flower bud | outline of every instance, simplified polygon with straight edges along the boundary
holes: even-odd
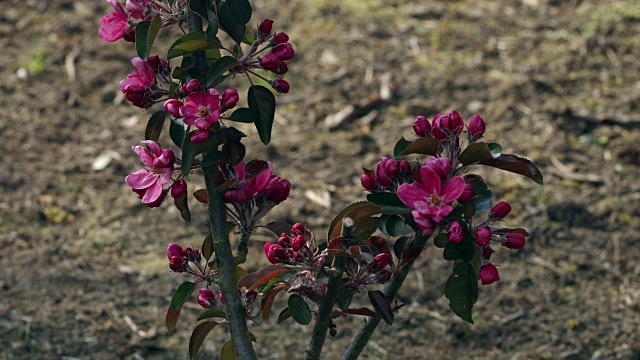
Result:
[[[473,139],[476,140],[482,137],[483,133],[484,133],[486,128],[485,123],[483,119],[479,114],[475,114],[469,122],[468,127],[468,131],[469,139]]]
[[[138,19],[148,20],[151,19],[147,16],[145,16],[145,11],[146,11],[149,0],[126,0],[126,8],[130,13],[131,17]]]
[[[163,106],[164,106],[165,110],[175,118],[181,118],[182,116],[179,111],[180,107],[184,106],[183,105],[183,104],[180,100],[176,99],[170,99],[166,101],[165,102]]]
[[[398,176],[399,170],[399,166],[397,161],[386,157],[381,157],[381,160],[378,164],[376,168],[376,177],[377,181],[381,186],[386,187],[390,187],[394,184],[390,178]]]
[[[377,279],[379,283],[384,283],[388,282],[391,278],[392,276],[392,272],[386,269],[383,269],[377,273],[376,276]]]
[[[271,43],[274,44],[286,43],[289,41],[289,37],[286,33],[282,32],[279,32],[274,34],[271,40]]]
[[[187,83],[183,84],[182,88],[183,92],[187,95],[191,94],[193,92],[200,91],[202,90],[202,86],[199,80],[197,79],[192,79],[187,82]]]
[[[489,263],[487,264],[482,266],[479,273],[482,285],[487,285],[500,280],[500,279],[497,268],[493,265],[493,264]]]
[[[271,52],[271,54],[273,54],[277,56],[281,61],[285,61],[289,60],[293,58],[295,54],[295,52],[291,44],[287,43],[283,43],[276,45]]]
[[[270,243],[265,243],[264,250],[268,260],[273,264],[281,263],[286,257],[286,250],[278,244]]]
[[[258,29],[261,33],[266,34],[270,34],[272,30],[272,26],[274,22],[273,20],[269,19],[265,19],[259,24]]]
[[[252,304],[257,298],[258,294],[256,291],[252,290],[251,291],[247,291],[245,294],[245,298],[247,303]]]
[[[465,183],[463,191],[459,198],[457,200],[460,204],[464,204],[468,202],[473,196],[473,188],[471,184],[467,183]]]
[[[428,137],[431,135],[432,131],[432,127],[428,120],[425,116],[417,116],[414,122],[413,127],[414,130],[417,136],[422,137]]]
[[[400,173],[404,174],[407,174],[411,172],[411,166],[409,162],[408,161],[403,159],[402,161],[401,159],[399,163]]]
[[[195,131],[194,131],[191,137],[191,142],[195,144],[206,142],[209,138],[209,131],[206,129],[199,129]]]
[[[450,225],[448,231],[448,240],[454,243],[460,243],[464,237],[465,236],[462,225],[458,222],[457,221],[453,221]]]
[[[280,64],[273,72],[278,75],[283,75],[287,73],[288,71],[288,67],[286,63],[285,62],[281,62]]]
[[[166,254],[169,259],[172,257],[181,257],[182,255],[183,248],[179,245],[175,243],[170,243],[167,248]]]
[[[483,227],[476,229],[476,234],[475,238],[476,244],[480,245],[481,246],[485,246],[489,244],[492,236],[491,231],[487,228]]]
[[[208,288],[203,288],[199,290],[199,295],[197,299],[197,301],[204,309],[213,308],[217,306],[217,302],[215,294]]]
[[[487,260],[489,260],[491,256],[495,251],[490,247],[489,248],[488,246],[483,248],[482,253],[483,258],[484,258]]]
[[[292,226],[292,233],[295,234],[303,235],[305,233],[306,229],[306,225],[305,225],[301,223],[297,223]]]
[[[277,92],[282,93],[288,93],[290,89],[290,85],[289,84],[286,80],[280,79],[276,79],[271,81],[272,86]]]
[[[447,140],[449,139],[448,135],[443,132],[441,123],[444,116],[445,115],[438,114],[433,120],[432,133],[434,138],[435,138],[442,141]]]
[[[489,214],[490,219],[498,220],[502,219],[507,216],[510,212],[511,211],[511,207],[509,203],[502,201],[495,205],[491,210]]]
[[[160,156],[154,159],[152,163],[154,168],[172,168],[175,161],[175,156],[174,152],[170,149],[166,148],[167,149],[162,149],[162,152]]]
[[[237,89],[233,88],[228,88],[223,92],[222,97],[222,104],[223,102],[225,108],[228,109],[235,107],[235,106],[239,100],[239,95]]]
[[[441,181],[447,179],[451,166],[451,162],[449,158],[445,157],[429,157],[424,164],[434,170],[440,177]]]
[[[376,187],[376,180],[370,174],[366,173],[363,173],[360,178],[361,184],[366,190],[371,191],[375,189]]]
[[[304,236],[302,235],[298,235],[294,237],[291,243],[291,246],[294,251],[298,251],[303,248],[306,243],[306,240]]]
[[[287,247],[291,242],[289,238],[286,234],[282,234],[278,239],[278,244],[282,247]]]
[[[220,292],[219,295],[219,299],[222,305],[223,304],[225,303],[223,294]]]
[[[186,193],[187,189],[187,185],[185,181],[184,180],[180,180],[174,182],[171,187],[171,191],[170,193],[172,197],[172,198],[177,199],[181,197]]]
[[[265,187],[264,190],[265,199],[268,201],[279,203],[287,199],[288,195],[289,196],[291,184],[287,179],[283,179],[277,176],[273,176],[269,181]]]
[[[441,126],[442,126],[451,133],[456,133],[459,135],[463,130],[464,126],[464,122],[458,112],[454,110],[449,114],[443,118],[442,118],[441,122]]]
[[[269,70],[274,71],[278,69],[282,62],[282,60],[274,54],[269,54],[265,56],[260,58],[259,57],[260,66],[265,70]]]
[[[183,272],[185,269],[187,264],[187,260],[185,258],[176,256],[173,256],[169,258],[169,265],[170,269],[176,272]]]
[[[517,233],[510,233],[505,236],[506,240],[504,244],[505,247],[512,249],[519,249],[525,246],[525,241],[526,243],[525,237],[523,234]]]
[[[389,263],[390,262],[390,258],[388,254],[386,253],[381,253],[377,255],[376,255],[373,260],[369,265],[370,269],[375,272],[381,270],[386,267]]]

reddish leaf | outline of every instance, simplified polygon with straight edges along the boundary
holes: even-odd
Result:
[[[174,310],[170,304],[166,316],[166,321],[165,321],[168,332],[168,333],[172,333],[175,329],[178,320],[180,315],[180,310],[182,309]]]
[[[262,320],[268,320],[271,310],[273,302],[276,296],[279,292],[288,286],[285,284],[280,284],[275,286],[265,293],[263,297],[262,304]]]
[[[342,311],[343,314],[351,314],[356,315],[367,316],[376,318],[380,318],[381,317],[377,313],[370,309],[366,307],[362,307],[360,308],[350,308]]]
[[[208,202],[208,196],[206,190],[207,189],[197,189],[193,194],[196,200],[204,204],[207,204]]]
[[[537,183],[543,186],[543,177],[539,169],[530,160],[514,155],[504,154],[496,158],[484,160],[479,163],[484,165],[519,174],[531,179]]]
[[[368,294],[371,303],[377,312],[387,324],[392,325],[394,318],[393,312],[389,301],[385,295],[379,290],[369,291]]]
[[[223,346],[221,350],[220,356],[221,360],[236,360],[236,354],[231,340],[228,340]]]
[[[266,161],[260,160],[251,160],[250,162],[246,164],[246,171],[245,180],[248,180],[258,175],[264,171],[268,169],[268,164]]]
[[[284,309],[283,309],[279,315],[278,317],[277,324],[281,323],[282,322],[291,317],[291,314],[288,307]]]
[[[254,290],[258,286],[269,281],[274,278],[291,270],[285,268],[280,264],[272,264],[256,272],[247,275],[241,278],[238,282],[238,288],[240,289],[243,287],[248,287],[248,291]]]
[[[219,324],[214,321],[209,321],[200,324],[194,329],[190,338],[189,345],[189,350],[190,358],[193,359],[195,358],[202,344],[206,337],[213,328]]]
[[[332,220],[328,230],[328,239],[330,240],[335,237],[333,236],[332,235],[335,229],[345,216],[352,210],[360,206],[362,206],[368,204],[368,202],[366,201],[360,201],[362,202],[357,202],[349,205],[340,211]]]
[[[264,227],[273,232],[276,236],[280,236],[283,233],[287,233],[288,235],[291,231],[292,226],[284,222],[280,221],[276,221],[270,223],[265,226]]]
[[[385,239],[381,237],[377,236],[373,236],[364,242],[371,245],[375,248],[378,253],[385,253],[389,255],[391,259],[392,258],[392,254],[388,245]]]
[[[377,219],[374,224],[369,220],[372,216],[380,213],[381,208],[374,204],[369,202],[362,202],[358,205],[346,212],[346,214],[336,222],[336,226],[330,234],[330,239],[341,236],[342,226],[342,220],[346,217],[351,218],[354,222],[355,227],[354,234],[362,236],[369,232],[373,226],[374,232],[377,225]],[[334,220],[338,218],[337,216]],[[368,236],[363,237],[367,238]]]
[[[333,238],[329,243],[327,247],[327,249],[332,250],[337,249],[344,244],[345,240],[345,238],[340,236],[340,237]]]
[[[432,155],[432,156],[436,155],[438,148],[440,144],[440,141],[434,138],[419,138],[410,144],[402,151],[401,156],[409,155],[409,154]]]
[[[414,246],[409,249],[402,252],[402,257],[400,263],[398,266],[399,270],[400,269],[409,263],[417,259],[422,251],[423,249],[422,247],[418,247]]]
[[[203,242],[201,250],[202,250],[202,254],[205,259],[207,260],[211,257],[214,252],[213,240],[211,231],[209,233]]]

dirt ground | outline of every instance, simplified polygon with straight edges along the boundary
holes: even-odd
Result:
[[[533,233],[525,249],[517,252],[499,251],[495,256],[503,281],[483,288],[474,311],[475,325],[465,324],[450,311],[442,290],[451,267],[431,245],[398,297],[405,304],[392,327],[382,324],[361,358],[378,359],[640,359],[640,6],[635,0],[619,1],[496,0],[492,1],[328,0],[254,1],[254,24],[268,16],[276,20],[276,29],[288,32],[298,54],[290,66],[291,94],[280,96],[272,143],[266,147],[259,143],[254,128],[243,128],[250,136],[248,157],[273,160],[277,173],[293,182],[292,196],[269,215],[269,220],[306,221],[317,234],[323,234],[333,214],[351,202],[365,198],[358,181],[361,166],[374,167],[379,156],[389,155],[398,136],[411,137],[411,124],[416,115],[429,116],[456,109],[467,119],[478,111],[488,123],[487,138],[501,143],[505,152],[525,155],[537,163],[545,176],[544,188],[514,174],[484,171],[497,199],[512,202],[515,214],[506,224],[523,226]],[[187,359],[188,338],[199,310],[194,300],[184,311],[175,334],[167,335],[163,319],[172,291],[184,278],[169,271],[164,252],[167,242],[198,246],[208,228],[202,210],[193,202],[194,221],[188,226],[170,204],[151,210],[141,205],[122,179],[141,166],[130,147],[141,140],[148,115],[124,102],[117,85],[131,70],[132,45],[122,42],[107,44],[96,37],[99,18],[112,10],[106,1],[38,0],[4,0],[0,14],[0,153],[0,359]],[[273,319],[251,329],[258,337],[257,351],[263,359],[300,359],[311,329],[289,322],[278,326]],[[326,118],[379,93],[381,84],[390,84],[395,96],[366,114],[329,129]],[[338,320],[338,336],[327,343],[323,359],[338,359],[362,318]],[[227,335],[223,329],[214,329],[198,358],[215,359]],[[262,241],[272,239],[260,233],[252,241],[249,271],[263,264]],[[155,44],[155,49],[166,49],[167,35]]]

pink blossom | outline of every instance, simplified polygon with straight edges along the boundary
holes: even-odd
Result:
[[[259,57],[260,66],[265,70],[275,70],[279,67],[282,62],[282,60],[274,54],[269,54],[265,56],[260,58]]]
[[[183,250],[179,244],[172,243],[168,245],[166,253],[169,260],[169,265],[170,269],[176,272],[183,272],[185,269],[188,261],[183,255]]]
[[[287,73],[288,71],[288,67],[286,63],[285,62],[281,62],[280,64],[273,72],[278,75],[283,75]]]
[[[290,89],[290,85],[286,80],[282,79],[276,79],[271,81],[271,85],[277,92],[282,93],[288,93]]]
[[[460,243],[463,239],[465,235],[463,229],[462,225],[457,221],[453,221],[450,225],[448,231],[448,240],[454,243]]]
[[[267,184],[264,189],[265,199],[268,201],[279,203],[287,199],[290,193],[291,183],[287,179],[283,179],[278,176],[273,175]]]
[[[196,129],[198,130],[194,131],[191,137],[191,142],[195,144],[206,142],[209,138],[210,137],[209,132],[208,130],[204,129]]]
[[[217,95],[201,92],[193,92],[188,95],[184,104],[179,111],[184,118],[184,123],[188,125],[195,125],[198,129],[205,130],[218,121],[220,114],[220,101]]]
[[[375,189],[376,187],[376,181],[374,177],[370,174],[368,173],[364,173],[361,177],[361,184],[366,190],[371,191]]]
[[[394,185],[391,179],[397,176],[399,172],[399,165],[397,161],[386,157],[381,157],[381,160],[378,164],[376,168],[376,179],[379,184],[383,187],[390,187]]]
[[[432,127],[428,120],[425,116],[417,116],[414,122],[413,127],[414,130],[417,136],[422,137],[428,137],[430,136],[432,131]]]
[[[170,193],[172,197],[173,198],[177,199],[181,197],[186,193],[187,189],[187,185],[185,181],[184,180],[180,180],[174,182],[171,187],[171,191]]]
[[[483,119],[479,114],[475,114],[469,122],[468,127],[468,131],[469,139],[476,140],[482,137],[486,129],[485,123]]]
[[[237,89],[233,88],[227,88],[223,93],[221,99],[225,109],[230,109],[234,107],[235,107],[239,100],[239,95]]]
[[[505,239],[506,239],[504,246],[511,249],[519,249],[525,246],[525,235],[518,233],[513,232],[515,233],[510,233],[506,235]]]
[[[278,244],[266,242],[264,246],[264,250],[268,260],[273,264],[281,263],[286,257],[286,250]]]
[[[494,264],[489,263],[487,264],[482,266],[480,269],[479,275],[481,280],[482,285],[487,285],[500,280],[500,277],[497,269]]]
[[[289,41],[289,38],[287,34],[283,32],[279,32],[274,34],[272,39],[271,41],[276,44],[285,43]]]
[[[424,164],[434,170],[440,177],[444,181],[448,176],[449,172],[451,168],[451,162],[449,158],[443,157],[429,157]]]
[[[145,15],[149,2],[149,0],[126,0],[126,8],[130,13],[133,18],[145,20],[151,20],[153,16]]]
[[[388,254],[384,253],[379,253],[381,254],[376,255],[373,260],[369,265],[370,269],[374,271],[382,270],[384,268],[389,264],[390,260],[390,258]]]
[[[190,79],[189,81],[182,86],[182,89],[185,94],[188,95],[194,92],[202,90],[202,86],[201,82],[197,79]]]
[[[493,206],[489,214],[490,219],[498,220],[502,219],[508,215],[511,211],[511,207],[509,203],[507,202],[502,201]]]
[[[457,136],[462,132],[464,127],[464,123],[462,119],[458,113],[455,110],[450,113],[446,115],[439,114],[434,118],[433,123],[433,129],[432,129],[434,137],[440,140],[445,140],[449,139],[451,135],[455,134]]]
[[[303,248],[303,247],[306,243],[306,240],[304,236],[302,235],[296,235],[291,242],[291,246],[294,251],[298,251]]]
[[[110,42],[114,42],[125,36],[129,29],[128,16],[121,4],[114,0],[106,0],[112,5],[116,11],[105,16],[100,20],[100,28],[98,32],[98,36],[105,41]]]
[[[247,203],[249,199],[263,191],[268,184],[272,174],[272,165],[269,161],[269,167],[254,177],[241,183],[238,188],[226,191],[224,195],[225,202]],[[239,180],[243,180],[246,175],[246,163],[243,161],[234,167]]]
[[[212,308],[217,306],[217,300],[215,294],[208,288],[203,288],[199,290],[199,295],[197,299],[197,302],[204,308]]]
[[[291,44],[287,43],[283,43],[276,45],[271,52],[271,54],[273,54],[277,56],[281,61],[285,61],[289,60],[293,58],[295,54],[294,50]]]
[[[270,34],[272,29],[272,24],[273,26],[274,21],[270,19],[265,19],[259,24],[258,29],[261,33],[268,34]]]
[[[488,228],[484,227],[481,227],[476,230],[476,235],[475,239],[476,243],[477,244],[481,246],[485,246],[489,244],[492,236],[491,232]]]
[[[144,164],[152,170],[141,169],[126,177],[124,181],[137,193],[141,196],[142,202],[149,206],[156,205],[157,201],[166,194],[163,190],[163,186],[169,182],[173,173],[173,165],[175,161],[175,156],[171,149],[162,149],[159,144],[153,141],[142,141],[147,145],[149,149],[139,146],[134,146],[133,151],[137,153]]]
[[[488,246],[483,248],[482,253],[483,258],[484,258],[487,260],[489,260],[492,254],[495,252],[491,247]]]
[[[471,184],[467,183],[465,183],[463,192],[459,198],[457,200],[459,203],[464,204],[468,202],[473,196],[473,188]]]
[[[292,226],[292,233],[295,234],[304,234],[306,230],[306,225],[305,225],[301,223],[297,223]]]
[[[119,85],[126,98],[135,106],[142,108],[146,108],[150,106],[154,97],[150,95],[150,90],[155,86],[156,71],[159,71],[159,66],[167,63],[163,60],[155,56],[145,61],[138,57],[131,58],[131,62],[135,68],[134,72],[130,73],[127,78],[121,81]]]
[[[425,216],[437,223],[444,217],[450,214],[453,208],[450,204],[458,198],[462,193],[464,189],[464,179],[459,176],[454,177],[446,181],[443,187],[440,177],[437,172],[427,165],[425,165],[420,168],[421,180],[422,181],[410,184],[402,184],[398,189],[397,193],[401,201],[414,210],[412,213],[419,226],[418,217],[422,221]],[[424,216],[416,217],[416,213]]]

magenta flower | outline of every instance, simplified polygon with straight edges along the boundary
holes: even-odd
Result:
[[[135,106],[142,108],[146,108],[152,105],[152,100],[158,97],[151,95],[151,90],[155,85],[156,71],[161,71],[160,67],[168,67],[165,61],[156,56],[154,56],[145,61],[138,57],[131,58],[131,62],[135,68],[134,72],[130,73],[127,78],[121,81],[119,85],[126,98]]]
[[[451,162],[449,158],[443,157],[429,157],[424,164],[434,170],[439,175],[442,180],[445,180],[448,176],[449,172],[451,168]]]
[[[450,225],[449,229],[448,230],[448,240],[454,243],[460,243],[463,239],[465,235],[463,229],[462,225],[457,221],[453,221]]]
[[[273,89],[280,93],[288,93],[290,89],[290,85],[286,80],[282,79],[275,79],[271,81],[271,85]]]
[[[246,203],[254,196],[262,192],[268,184],[272,174],[272,165],[269,161],[269,167],[254,177],[241,183],[238,188],[229,190],[224,195],[225,202]],[[246,173],[246,163],[243,161],[234,167],[239,180],[244,180]]]
[[[207,308],[212,308],[217,306],[217,302],[216,295],[208,288],[203,288],[199,290],[199,295],[197,299],[197,302],[204,308],[209,309]]]
[[[258,29],[261,33],[266,34],[270,34],[272,30],[272,26],[274,22],[273,20],[269,19],[265,19],[259,24]]]
[[[281,178],[275,175],[272,175],[270,180],[264,188],[265,199],[272,202],[279,203],[287,199],[290,193],[291,183],[286,179]]]
[[[235,107],[239,100],[239,95],[237,89],[233,88],[227,88],[223,93],[221,99],[225,109],[230,109],[234,107]]]
[[[479,276],[481,280],[482,285],[487,285],[500,280],[500,277],[497,269],[495,265],[489,263],[480,267]]]
[[[430,137],[430,136],[432,132],[432,127],[428,120],[425,116],[417,116],[414,122],[413,127],[414,130],[417,136],[422,137]]]
[[[476,235],[475,239],[476,243],[477,244],[481,246],[485,246],[489,244],[492,236],[491,232],[488,228],[484,227],[481,227],[476,230]]]
[[[220,114],[220,100],[216,90],[215,94],[211,92],[194,92],[189,94],[184,104],[179,111],[184,118],[184,123],[188,125],[194,125],[199,129],[207,129],[212,125],[218,121]]]
[[[105,41],[110,42],[114,42],[125,36],[129,29],[128,16],[121,4],[114,0],[106,0],[112,5],[116,11],[106,15],[100,20],[100,28],[98,32],[98,36]]]
[[[163,186],[169,182],[173,173],[173,165],[175,161],[175,155],[171,149],[162,149],[158,143],[148,140],[142,142],[147,145],[149,149],[139,146],[133,147],[133,151],[137,153],[144,164],[152,170],[141,169],[129,175],[125,179],[126,183],[137,193],[141,196],[142,202],[149,206],[156,205],[160,205],[156,202],[167,194],[163,192]]]
[[[398,162],[396,160],[385,157],[381,157],[381,160],[378,164],[376,168],[376,179],[379,184],[383,187],[389,187],[393,186],[392,178],[398,176],[400,170]]]
[[[279,32],[274,34],[272,39],[271,41],[276,44],[285,43],[289,42],[289,38],[287,34],[283,32]]]
[[[409,184],[402,184],[398,189],[397,193],[401,201],[413,209],[412,213],[419,226],[422,221],[424,224],[424,218],[429,218],[438,224],[444,217],[450,214],[453,208],[450,204],[458,198],[462,193],[464,189],[464,179],[459,176],[454,177],[446,181],[443,187],[440,178],[437,172],[427,165],[421,167],[420,171],[421,177],[421,182]],[[423,231],[426,229],[422,227]]]
[[[125,5],[127,9],[130,13],[133,18],[145,20],[151,20],[153,16],[147,15],[147,11],[149,3],[149,0],[127,0]]]

